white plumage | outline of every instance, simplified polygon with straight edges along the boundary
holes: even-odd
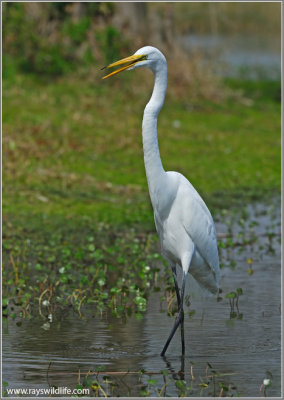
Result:
[[[173,328],[161,354],[164,355],[171,340],[178,326],[181,324],[182,355],[185,351],[184,340],[184,331],[183,324],[184,318],[183,303],[185,284],[187,273],[191,274],[200,285],[215,294],[218,290],[220,271],[215,226],[211,215],[206,205],[198,193],[186,178],[180,173],[171,171],[165,172],[160,157],[157,133],[157,120],[159,112],[163,106],[167,85],[167,64],[164,55],[157,49],[149,45],[138,50],[134,55],[109,65],[106,68],[122,64],[129,63],[120,69],[113,72],[105,77],[113,75],[123,70],[129,70],[141,67],[148,67],[154,72],[154,87],[152,95],[144,111],[142,128],[144,160],[150,196],[154,212],[155,225],[160,239],[163,256],[167,259],[172,269],[175,283],[179,312]],[[178,287],[176,272],[176,266],[182,267],[183,273],[181,291]]]

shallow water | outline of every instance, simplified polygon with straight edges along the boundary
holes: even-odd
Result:
[[[224,235],[231,230],[234,238],[238,240],[238,246],[221,249],[221,260],[224,265],[221,271],[222,300],[217,302],[215,297],[203,295],[192,280],[189,284],[191,304],[185,316],[186,357],[182,366],[180,336],[178,331],[168,349],[165,360],[159,355],[175,319],[168,316],[166,303],[159,300],[162,293],[153,293],[148,300],[147,312],[141,321],[131,317],[126,323],[106,316],[93,316],[91,309],[86,309],[82,318],[70,310],[50,324],[49,329],[44,329],[44,319],[24,320],[19,327],[16,320],[9,319],[3,323],[3,380],[8,382],[10,388],[47,388],[51,386],[74,388],[89,370],[93,371],[104,365],[104,370],[99,376],[91,376],[100,383],[107,394],[126,396],[139,396],[141,390],[149,389],[152,396],[157,396],[157,389],[161,390],[164,382],[161,370],[167,370],[166,380],[167,384],[163,395],[177,396],[179,392],[176,386],[177,380],[184,379],[188,385],[187,396],[219,396],[222,385],[228,388],[228,395],[259,396],[263,393],[262,383],[264,378],[269,378],[272,384],[265,390],[268,397],[281,395],[281,359],[280,352],[281,330],[281,291],[280,244],[280,208],[279,199],[268,205],[255,204],[243,209],[241,214],[224,214],[216,218],[217,233]],[[239,304],[232,315],[229,300],[224,295],[241,287],[243,292],[239,299]],[[113,384],[103,382],[103,376],[109,372],[126,372],[121,375],[109,374]],[[252,244],[243,245],[243,239],[254,237],[258,240]],[[150,388],[147,381],[150,377],[158,382]],[[189,318],[189,310],[195,310],[195,314]],[[142,376],[136,373],[142,369],[146,371]],[[184,370],[184,375],[176,373]]]
[[[257,79],[265,77],[271,79],[280,79],[281,73],[281,47],[280,38],[264,35],[250,36],[241,34],[229,35],[220,35],[216,34],[204,35],[189,34],[179,38],[180,43],[189,54],[204,54],[203,63],[208,62],[212,69],[212,61],[215,67],[216,72],[223,76],[237,76],[244,75],[248,79]]]

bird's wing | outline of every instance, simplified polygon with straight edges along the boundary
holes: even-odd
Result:
[[[220,272],[216,233],[215,226],[211,214],[203,200],[198,193],[190,183],[183,175],[179,174],[179,187],[176,198],[181,211],[181,222],[183,225],[185,230],[194,243],[199,253],[213,271],[218,283]]]

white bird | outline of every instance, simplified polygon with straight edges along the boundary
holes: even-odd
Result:
[[[144,160],[151,202],[153,207],[155,224],[160,240],[162,254],[170,264],[173,274],[178,305],[178,314],[171,332],[160,355],[164,355],[179,325],[181,325],[182,356],[185,352],[184,335],[184,313],[183,306],[186,277],[189,272],[201,286],[213,293],[218,292],[219,279],[220,273],[216,234],[214,223],[211,214],[202,198],[188,180],[181,173],[170,171],[165,171],[161,161],[158,143],[157,130],[157,121],[158,115],[163,105],[167,86],[167,63],[165,57],[158,49],[151,46],[144,46],[133,55],[113,63],[102,69],[127,64],[103,78],[107,78],[124,70],[130,70],[142,67],[150,68],[154,75],[154,87],[152,95],[144,111],[142,127]],[[180,291],[177,280],[176,266],[181,267],[183,272]]]

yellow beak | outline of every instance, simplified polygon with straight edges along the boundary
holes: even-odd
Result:
[[[128,64],[119,69],[114,71],[107,75],[102,78],[102,79],[106,79],[107,78],[123,71],[132,66],[138,62],[144,60],[146,57],[146,55],[134,55],[127,57],[108,65],[102,68],[102,70],[105,69],[117,66],[122,64],[126,64],[126,63]]]

